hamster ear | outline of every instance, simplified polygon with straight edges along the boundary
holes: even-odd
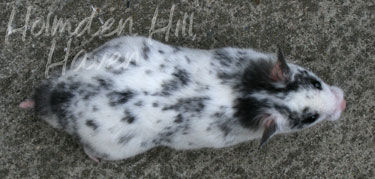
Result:
[[[283,53],[280,47],[278,47],[277,57],[277,61],[276,62],[272,68],[271,70],[271,74],[270,78],[275,81],[285,81],[289,80],[290,72],[289,66],[285,60]]]
[[[264,124],[264,129],[263,133],[259,147],[260,148],[274,135],[277,130],[277,125],[274,119],[268,119]]]

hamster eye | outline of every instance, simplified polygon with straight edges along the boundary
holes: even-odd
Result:
[[[311,114],[306,117],[303,119],[303,123],[310,124],[314,122],[319,118],[319,114],[318,114],[314,113],[316,114]]]
[[[322,90],[322,87],[320,82],[316,80],[314,80],[311,82],[314,87],[319,90]]]

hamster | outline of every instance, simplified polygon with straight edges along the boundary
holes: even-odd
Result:
[[[116,38],[79,58],[65,74],[48,79],[36,88],[32,98],[21,103],[20,108],[33,108],[38,116],[55,128],[63,130],[75,137],[82,145],[86,154],[94,160],[117,160],[129,158],[158,146],[165,146],[178,149],[221,148],[260,138],[260,146],[266,143],[273,135],[292,132],[307,128],[325,120],[338,120],[346,105],[343,92],[340,88],[326,84],[313,73],[297,65],[287,63],[280,48],[276,55],[264,53],[252,49],[226,48],[204,50],[172,46],[144,37],[129,37]]]

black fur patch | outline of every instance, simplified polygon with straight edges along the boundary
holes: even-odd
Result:
[[[173,53],[177,53],[177,52],[181,51],[181,48],[177,46],[172,46],[173,50]]]
[[[183,122],[183,119],[181,114],[178,114],[175,118],[174,122],[176,123],[180,123]]]
[[[109,102],[110,106],[114,106],[124,104],[128,102],[131,98],[135,96],[135,94],[134,92],[130,90],[125,90],[127,91],[117,92],[112,92],[107,94],[108,99],[109,97]]]
[[[229,126],[227,123],[223,123],[219,125],[220,130],[223,132],[224,137],[229,136],[227,135],[231,132],[232,128],[230,127]]]
[[[149,75],[153,72],[150,70],[145,70],[145,73]]]
[[[227,54],[226,50],[222,49],[219,49],[214,52],[214,59],[218,60],[221,65],[227,67],[229,67],[233,61],[234,61],[232,57],[230,57],[228,53]]]
[[[131,135],[124,135],[120,137],[119,140],[119,144],[125,145],[135,136]]]
[[[191,98],[180,98],[175,104],[168,106],[163,107],[162,111],[163,110],[173,110],[177,111],[181,113],[193,112],[197,113],[201,113],[205,108],[205,101],[209,99],[208,97],[193,97]]]
[[[294,81],[289,80],[281,81],[284,85],[284,87],[276,86],[275,81],[271,79],[271,75],[274,63],[268,60],[264,59],[260,59],[255,61],[251,61],[245,70],[241,78],[242,89],[244,92],[251,93],[255,91],[259,91],[262,90],[272,94],[278,93],[282,93],[286,94],[290,92],[299,90],[301,88],[318,88],[319,90],[319,85],[315,83],[319,83],[319,80],[312,76],[306,71],[301,71],[301,70],[294,75]]]
[[[139,101],[134,104],[134,105],[139,107],[143,106],[143,101]]]
[[[60,124],[63,129],[67,126],[68,123],[67,114],[68,113],[67,108],[71,100],[74,96],[72,92],[66,88],[66,87],[65,83],[61,83],[57,85],[55,89],[52,90],[50,94],[49,103],[51,107],[51,111],[57,115],[59,124]]]
[[[191,62],[191,61],[189,57],[185,56],[185,59],[189,65]]]
[[[36,88],[34,93],[33,95],[33,99],[35,103],[34,110],[36,114],[43,115],[47,114],[49,112],[49,108],[50,104],[49,99],[51,91],[51,85],[49,82],[45,82]]]
[[[84,100],[88,100],[97,95],[100,91],[100,87],[92,85],[93,84],[88,84],[86,85],[85,85],[78,90],[79,95],[82,96],[83,101]]]
[[[97,76],[93,78],[99,83],[99,86],[105,89],[110,89],[108,88],[112,87],[113,81],[109,79],[105,79],[102,77]]]
[[[164,54],[164,51],[163,50],[159,50],[157,51],[161,54]]]
[[[274,84],[276,82],[271,79],[271,75],[274,64],[270,61],[265,59],[260,59],[258,60],[250,63],[245,70],[242,76],[242,85],[245,91],[248,92],[263,90],[271,92],[281,92],[283,91],[282,87],[281,89],[276,88]]]
[[[274,105],[273,107],[281,114],[289,120],[290,126],[292,129],[295,128],[302,128],[303,126],[303,124],[301,122],[301,118],[297,112],[293,111],[286,106],[282,105]]]
[[[187,71],[183,69],[175,68],[176,70],[172,75],[177,78],[177,81],[181,82],[182,85],[187,85],[188,83],[189,81],[190,83],[190,75]]]
[[[131,60],[130,63],[130,65],[137,66],[137,63],[133,60]]]
[[[125,72],[125,68],[123,67],[119,67],[121,68],[111,69],[107,69],[107,71],[115,75],[120,75],[124,73]]]
[[[94,120],[90,119],[88,120],[86,120],[86,125],[94,130],[95,130],[99,127],[98,126]]]
[[[234,116],[238,118],[240,122],[243,126],[248,128],[257,129],[259,125],[261,119],[261,115],[263,115],[265,109],[270,107],[267,101],[260,101],[254,98],[250,97],[246,98],[241,98],[237,99],[234,109],[235,111]]]
[[[124,115],[125,113],[125,117],[122,118],[121,121],[126,122],[129,124],[131,124],[136,120],[135,116],[134,116],[129,112],[131,111],[125,110]]]
[[[170,80],[166,82],[162,83],[161,88],[162,86],[161,95],[165,96],[169,96],[170,95],[175,91],[187,85],[191,81],[190,76],[190,75],[187,71],[183,69],[175,68],[175,72],[171,75],[174,77]]]

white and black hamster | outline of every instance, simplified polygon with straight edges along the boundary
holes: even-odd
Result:
[[[129,158],[157,146],[166,146],[176,149],[195,149],[207,147],[218,148],[229,146],[260,137],[262,146],[272,135],[296,131],[312,126],[323,120],[338,120],[346,104],[341,88],[328,85],[311,72],[297,65],[287,63],[280,49],[276,55],[263,53],[250,49],[226,48],[203,50],[166,45],[158,41],[143,37],[119,37],[108,42],[91,52],[84,55],[63,75],[47,79],[35,90],[33,98],[20,103],[21,108],[34,108],[38,116],[56,128],[64,130],[78,139],[87,154],[93,159],[116,160]]]

